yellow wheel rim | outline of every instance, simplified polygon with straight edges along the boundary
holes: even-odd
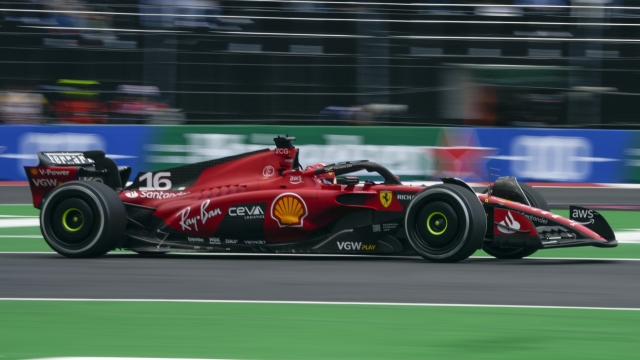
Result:
[[[84,223],[84,218],[83,220],[82,213],[76,208],[70,208],[65,211],[62,216],[62,223],[64,228],[68,231],[73,232],[77,231],[81,229]],[[73,227],[67,223],[67,216],[73,211],[79,212],[78,213],[78,215],[73,216],[73,221],[77,223],[78,219],[79,217],[81,221],[77,227]]]
[[[437,236],[442,234],[446,231],[448,224],[447,219],[443,213],[439,212],[435,212],[431,214],[430,214],[426,222],[426,224],[428,231],[432,234]],[[433,217],[439,215],[442,217],[442,220],[436,220],[436,227],[441,225],[437,223],[439,221],[443,221],[444,223],[444,228],[440,231],[433,230],[430,223],[430,221]]]

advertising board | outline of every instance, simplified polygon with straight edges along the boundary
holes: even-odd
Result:
[[[120,165],[131,166],[134,172],[141,170],[145,165],[141,156],[144,144],[149,142],[153,128],[138,126],[3,126],[0,131],[0,180],[20,181],[27,180],[23,166],[35,166],[38,162],[36,153],[40,151],[72,151],[103,150]]]
[[[255,125],[241,126],[137,126],[4,126],[0,132],[0,165],[3,169],[0,180],[21,181],[26,180],[22,166],[37,164],[36,152],[102,149],[120,165],[132,166],[134,174],[140,171],[154,171],[201,161],[229,156],[274,146],[273,137],[287,134],[298,138],[294,144],[300,148],[300,161],[303,166],[321,163],[327,164],[353,160],[367,160],[374,161],[388,168],[403,180],[434,180],[444,177],[456,177],[467,181],[482,182],[487,181],[488,168],[494,174],[516,176],[520,181],[613,183],[640,182],[640,131],[566,129],[406,127],[278,126]],[[371,174],[363,172],[356,174],[362,178],[369,178]]]

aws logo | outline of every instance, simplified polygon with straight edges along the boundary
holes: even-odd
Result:
[[[308,215],[308,210],[305,202],[299,195],[291,193],[287,193],[277,196],[271,206],[271,217],[278,222],[280,227],[302,227],[304,218]]]
[[[594,212],[593,210],[585,209],[573,209],[571,216],[571,220],[572,220],[582,225],[584,225],[593,224],[595,221],[594,216]],[[576,221],[580,219],[586,220],[588,221]]]

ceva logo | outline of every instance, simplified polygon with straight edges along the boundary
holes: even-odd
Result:
[[[264,215],[264,213],[261,207],[259,206],[248,207],[240,206],[236,206],[238,207],[233,207],[229,208],[228,213],[231,216],[239,216],[260,215]]]

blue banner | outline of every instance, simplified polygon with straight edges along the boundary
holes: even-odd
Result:
[[[133,167],[133,175],[144,166],[142,155],[145,144],[150,143],[156,128],[148,126],[1,126],[0,132],[0,180],[7,181],[17,181],[26,180],[23,166],[33,166],[38,164],[36,153],[40,151],[72,151],[103,150],[120,165]]]
[[[515,176],[522,181],[612,183],[622,183],[625,172],[624,152],[632,140],[633,131],[615,130],[546,129],[514,128],[480,128],[475,130],[477,134],[479,147],[492,149],[492,153],[484,154],[488,160],[485,166],[500,169],[491,172]]]

